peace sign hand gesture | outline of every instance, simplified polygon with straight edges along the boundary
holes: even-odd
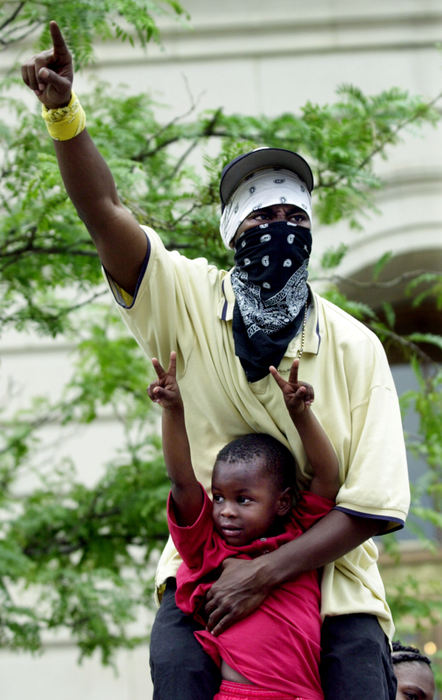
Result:
[[[149,396],[152,401],[159,404],[166,409],[181,409],[183,405],[179,388],[176,378],[176,352],[171,352],[169,366],[167,371],[163,368],[157,358],[152,358],[152,363],[158,378],[150,384],[147,390]]]
[[[314,399],[314,391],[312,386],[305,382],[298,381],[298,376],[299,360],[294,360],[290,372],[288,382],[281,376],[273,365],[268,369],[281,389],[288,410],[290,414],[294,419],[310,407]]]

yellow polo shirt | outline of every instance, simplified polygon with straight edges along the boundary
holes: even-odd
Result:
[[[222,446],[240,435],[254,431],[269,433],[291,448],[299,462],[303,480],[308,484],[309,468],[301,442],[285,406],[280,390],[270,375],[250,384],[234,350],[232,323],[234,299],[229,272],[219,270],[202,258],[190,260],[176,252],[167,252],[155,231],[145,228],[150,244],[149,260],[133,300],[109,278],[109,283],[126,324],[149,359],[154,355],[167,367],[170,350],[177,350],[177,372],[186,412],[186,422],[194,468],[198,479],[210,491],[211,474],[216,455]],[[313,294],[313,301],[306,325],[304,351],[300,365],[300,378],[312,384],[315,391],[314,410],[335,448],[340,463],[341,487],[336,498],[336,507],[344,512],[387,520],[391,530],[403,525],[409,505],[409,489],[404,441],[397,395],[384,351],[377,337],[362,324],[317,294]],[[322,615],[364,612],[376,615],[390,639],[394,629],[377,563],[377,548],[371,539],[324,569],[322,581]],[[157,587],[176,573],[180,560],[169,537],[159,562],[156,578]],[[287,376],[300,344],[299,335],[291,341],[279,366],[280,374]]]

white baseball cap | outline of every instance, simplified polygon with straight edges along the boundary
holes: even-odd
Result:
[[[280,168],[291,171],[304,183],[310,194],[314,187],[313,175],[310,167],[305,159],[297,153],[286,149],[269,147],[262,147],[237,157],[224,167],[221,175],[220,186],[220,197],[223,210],[231,196],[241,182],[250,175],[259,170],[267,168]]]

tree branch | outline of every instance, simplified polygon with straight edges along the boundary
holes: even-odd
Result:
[[[26,4],[24,0],[18,4],[16,8],[9,17],[6,18],[2,24],[0,24],[0,31],[4,29],[7,25],[13,22]],[[0,38],[0,43],[3,43],[1,39]]]
[[[372,160],[374,156],[381,152],[388,144],[393,143],[398,133],[408,125],[415,121],[419,114],[415,112],[394,127],[389,134],[382,139],[367,155],[359,164],[356,168],[356,172],[360,171]],[[339,185],[344,180],[350,176],[342,174],[334,180],[326,182],[322,182],[319,173],[318,182],[314,189],[325,188],[333,188]],[[437,96],[420,107],[419,112],[423,114],[427,110],[434,106],[442,97],[442,91]],[[352,177],[355,175],[353,170]]]
[[[378,335],[383,335],[392,339],[397,343],[419,357],[421,361],[427,364],[434,364],[434,362],[430,356],[421,349],[418,345],[411,341],[406,337],[400,335],[391,330],[388,329],[376,322],[367,321],[366,325]]]
[[[361,289],[370,288],[368,289],[377,288],[382,289],[391,288],[401,284],[409,280],[428,273],[428,270],[418,269],[419,270],[407,271],[400,275],[389,280],[381,281],[376,281],[372,280],[366,281],[358,280],[351,277],[344,277],[339,275],[325,276],[312,276],[312,281],[323,281],[348,284]]]

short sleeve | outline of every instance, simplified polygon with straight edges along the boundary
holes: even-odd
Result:
[[[308,491],[302,491],[298,501],[294,509],[294,519],[303,531],[307,530],[319,520],[330,512],[334,508],[335,504],[334,500],[328,499]]]
[[[213,316],[213,310],[219,302],[220,288],[220,271],[203,258],[189,259],[177,252],[166,250],[158,234],[148,227],[142,227],[149,239],[149,253],[139,280],[134,298],[129,299],[115,283],[109,275],[105,275],[109,287],[123,319],[135,339],[148,357],[156,356],[163,365],[168,361],[171,349],[176,349],[178,358],[178,369],[183,371],[188,358],[195,344],[195,339],[203,336],[205,332],[204,320]]]
[[[409,488],[405,446],[399,404],[395,389],[384,384],[374,384],[365,399],[353,407],[351,416],[352,426],[351,467],[348,471],[345,480],[336,497],[336,509],[352,514],[387,521],[389,531],[403,527],[409,503]]]
[[[175,518],[172,497],[170,493],[167,505],[167,515],[169,530],[176,548],[184,561],[190,569],[202,569],[203,563],[205,548],[213,530],[212,517],[212,503],[209,498],[207,492],[202,488],[204,497],[201,511],[197,519],[192,525],[183,527],[178,525]]]

